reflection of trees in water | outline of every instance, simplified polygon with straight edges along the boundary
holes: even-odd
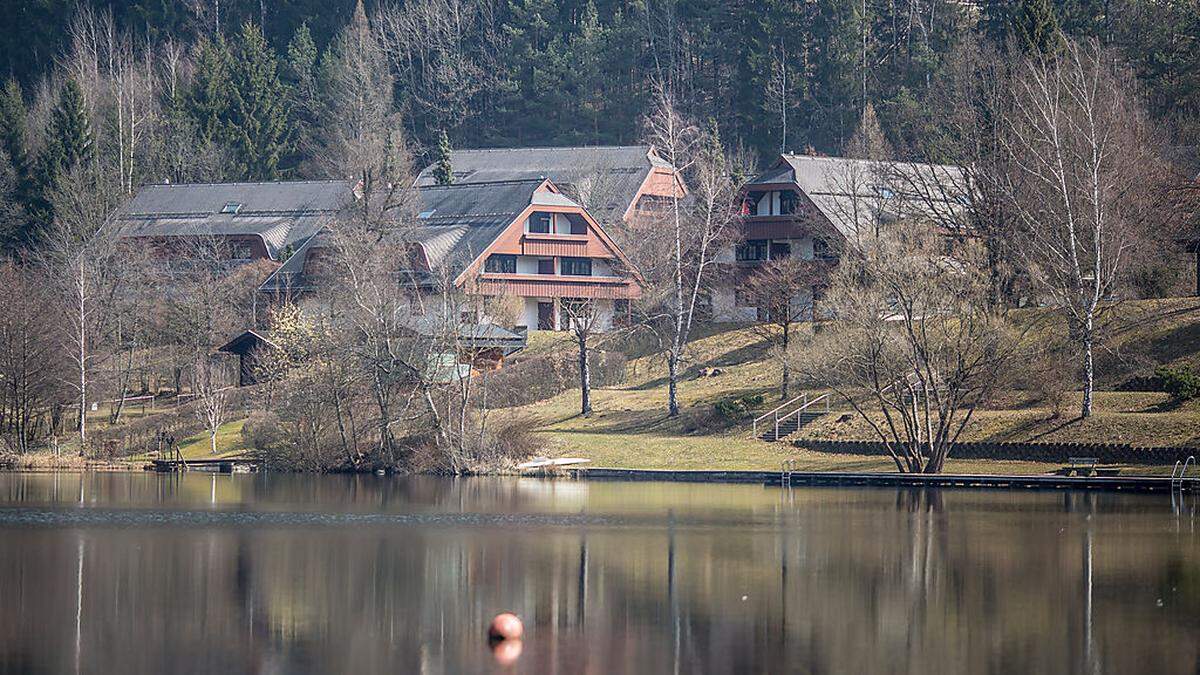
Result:
[[[1180,671],[1194,664],[1197,592],[1166,593],[1199,576],[1190,539],[1129,539],[1126,532],[1152,534],[1168,507],[1132,499],[1133,516],[1121,518],[1109,497],[930,491],[794,491],[785,504],[779,492],[755,488],[734,525],[695,520],[697,510],[684,504],[681,517],[625,526],[478,527],[439,522],[421,526],[256,527],[4,530],[0,556],[0,664],[49,664],[50,671],[71,671],[77,594],[76,569],[82,560],[81,647],[84,670],[116,671],[121,663],[142,671],[219,670],[470,672],[485,669],[489,658],[481,634],[488,618],[505,608],[519,612],[530,631],[520,663],[531,672],[781,672]],[[539,508],[552,513],[576,513],[609,499],[637,497],[636,489],[565,483],[523,484],[513,481],[266,480],[228,481],[217,477],[217,494],[236,495],[237,508],[413,512],[506,511]],[[175,496],[208,508],[212,478],[171,483],[129,482],[128,493],[149,504]],[[740,494],[654,486],[655,497]],[[119,494],[120,484],[105,479],[86,484],[87,492]],[[1153,604],[1156,596],[1168,597],[1165,608],[1137,612],[1137,603]],[[20,488],[34,500],[53,488],[40,484]],[[78,499],[76,484],[59,486],[64,502]]]

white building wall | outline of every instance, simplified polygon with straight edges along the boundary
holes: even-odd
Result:
[[[733,281],[727,280],[711,290],[710,297],[714,322],[744,322],[757,320],[757,307],[738,306],[736,302],[736,290]],[[773,239],[770,243],[786,243],[790,245],[790,255],[809,260],[813,259],[813,244],[811,236],[794,239]],[[806,290],[792,300],[793,306],[798,310],[804,307],[811,308],[812,304],[811,290]],[[728,247],[717,254],[716,261],[724,263],[735,263],[735,252],[733,247]]]
[[[540,302],[553,302],[554,298],[525,298],[521,319],[518,325],[526,325],[529,331],[538,330],[538,306]],[[612,330],[614,320],[614,301],[606,299],[595,300],[597,310],[596,329],[600,331]],[[556,329],[563,330],[568,329],[565,325],[558,325]],[[556,319],[560,317],[556,311]]]
[[[531,256],[517,256],[516,267],[518,274],[537,274],[538,270],[538,258]]]

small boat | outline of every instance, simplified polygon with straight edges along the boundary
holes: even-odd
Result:
[[[590,463],[591,459],[579,458],[536,458],[530,461],[518,464],[516,468],[521,471],[540,470],[584,464]]]

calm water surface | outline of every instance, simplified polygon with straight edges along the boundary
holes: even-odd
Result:
[[[190,474],[180,476],[149,474],[0,474],[0,672],[9,673],[617,673],[1195,673],[1200,665],[1200,555],[1191,502],[1174,505],[1168,496],[959,491],[795,489],[741,486],[478,479]],[[488,619],[506,609],[525,618],[527,635],[515,665],[499,666],[482,636]]]

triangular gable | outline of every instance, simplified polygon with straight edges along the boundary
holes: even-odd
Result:
[[[600,224],[581,206],[563,206],[534,204],[532,196],[543,189],[559,195],[562,191],[547,178],[531,194],[531,203],[517,215],[493,241],[481,251],[455,280],[455,285],[460,285],[470,278],[478,274],[480,268],[489,255],[506,246],[518,244],[524,234],[524,222],[534,211],[544,211],[577,214],[584,219],[590,231],[609,254],[620,262],[640,285],[642,281],[641,275]]]

